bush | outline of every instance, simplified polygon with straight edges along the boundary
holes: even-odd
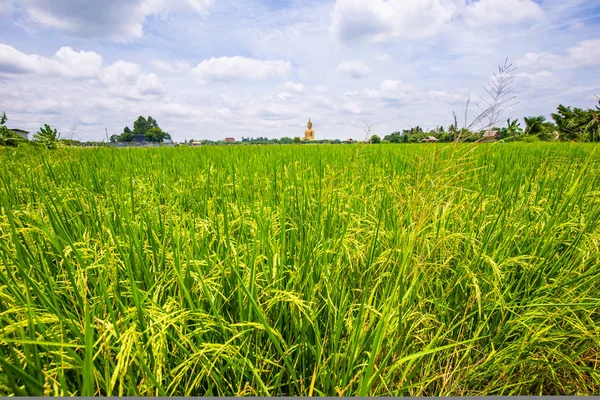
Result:
[[[4,146],[17,147],[23,140],[21,137],[10,130],[5,126],[7,120],[7,116],[4,112],[0,117],[0,146]]]
[[[539,142],[540,140],[540,138],[536,135],[526,135],[517,140],[527,143],[532,143]]]
[[[34,139],[38,141],[48,149],[56,149],[58,140],[60,138],[60,134],[58,134],[56,129],[52,130],[48,124],[45,124],[43,128],[40,128],[40,131],[34,135]]]
[[[376,135],[372,135],[370,139],[370,143],[375,144],[379,144],[381,143],[381,139],[380,137]]]

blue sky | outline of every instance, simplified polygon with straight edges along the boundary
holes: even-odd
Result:
[[[475,102],[484,94],[483,87],[497,65],[507,57],[516,64],[515,87],[518,103],[506,111],[505,118],[551,114],[559,103],[591,108],[600,94],[600,8],[595,0],[195,0],[104,0],[0,0],[0,110],[8,114],[10,126],[34,131],[47,122],[67,136],[82,140],[101,140],[106,135],[120,132],[140,115],[151,115],[177,140],[253,136],[302,136],[308,117],[313,120],[317,138],[363,139],[365,120],[381,135],[417,125],[427,128],[453,123],[452,111],[462,117],[467,99],[471,98],[471,114],[476,114]]]

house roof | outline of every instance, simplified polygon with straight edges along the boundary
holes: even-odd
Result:
[[[9,129],[10,131],[23,133],[28,134],[29,134],[29,131],[27,131],[20,129]]]
[[[483,135],[483,137],[494,137],[499,134],[497,130],[491,130],[489,131],[485,131]]]

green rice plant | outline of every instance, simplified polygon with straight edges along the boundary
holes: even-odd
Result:
[[[476,395],[597,394],[600,390],[600,157],[594,144],[498,143],[493,144],[305,146],[233,146],[188,148],[14,149],[0,152],[0,395],[236,395],[245,396],[266,395]]]

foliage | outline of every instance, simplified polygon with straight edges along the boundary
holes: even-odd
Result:
[[[541,140],[546,141],[553,140],[555,136],[557,129],[556,125],[550,122],[546,122],[546,118],[543,116],[537,116],[533,117],[525,117],[524,119],[526,126],[524,133],[527,135],[532,135],[536,136]]]
[[[376,135],[372,135],[370,139],[370,143],[375,144],[379,144],[381,143],[381,139],[380,137]]]
[[[383,140],[384,140],[390,143],[401,143],[403,140],[404,135],[400,132],[394,132],[390,134],[385,136]]]
[[[146,141],[151,142],[161,142],[166,138],[167,134],[160,129],[155,127],[150,129],[145,133],[145,137]]]
[[[126,142],[134,142],[134,135],[144,135],[146,142],[163,142],[164,139],[171,139],[171,136],[160,128],[157,121],[153,117],[149,116],[147,119],[140,115],[134,123],[134,127],[133,132],[127,125],[124,129],[123,133],[119,135],[113,135],[110,139],[111,143]]]
[[[511,143],[495,147],[460,144],[437,146],[321,146],[154,148],[123,152],[117,149],[62,149],[50,155],[25,149],[0,153],[0,394],[38,396],[169,396],[175,395],[244,396],[349,396],[588,395],[600,393],[599,347],[600,239],[600,157],[593,144]]]
[[[119,142],[132,142],[134,139],[134,134],[132,130],[127,126],[126,125],[123,132],[117,140]]]
[[[34,135],[34,139],[48,149],[57,149],[58,139],[60,138],[60,134],[58,134],[56,129],[53,130],[48,124],[46,124],[40,128],[39,132]]]
[[[134,122],[133,129],[133,134],[136,135],[145,135],[149,128],[148,123],[148,122],[143,116],[139,116],[137,120]]]
[[[507,121],[507,127],[501,128],[499,131],[499,135],[500,139],[506,141],[510,141],[519,140],[524,134],[524,132],[520,125],[519,121],[515,119],[511,121],[510,117]]]
[[[7,128],[5,125],[8,119],[4,112],[0,117],[0,146],[4,146],[15,147],[22,141],[22,138]]]
[[[552,114],[552,117],[556,123],[559,131],[559,140],[564,141],[570,141],[585,140],[595,142],[600,141],[600,108],[590,109],[585,110],[580,108],[574,108],[563,106],[562,104],[557,107],[557,112]]]

